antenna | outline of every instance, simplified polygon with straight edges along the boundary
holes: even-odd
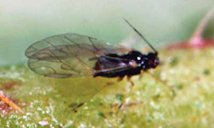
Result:
[[[140,36],[150,47],[155,53],[157,53],[156,49],[152,46],[144,36],[132,25],[131,26],[131,22],[130,24],[129,21],[124,18],[123,18],[126,23]]]

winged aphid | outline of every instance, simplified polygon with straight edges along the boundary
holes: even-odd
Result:
[[[114,47],[110,45],[104,41],[99,40],[93,37],[72,33],[63,34],[59,35],[52,36],[41,40],[34,43],[28,47],[25,54],[28,58],[28,65],[31,70],[38,74],[49,77],[60,78],[65,78],[82,76],[105,77],[109,78],[113,77],[117,77],[122,78],[126,76],[131,77],[131,76],[140,74],[142,71],[146,71],[150,69],[156,68],[159,64],[158,52],[156,50],[138,30],[126,20],[124,19],[127,24],[149,45],[152,51],[146,54],[141,53],[140,51],[134,50],[125,49],[120,47]]]

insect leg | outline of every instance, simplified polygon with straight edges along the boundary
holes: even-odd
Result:
[[[119,82],[123,80],[124,76],[119,76],[117,80]]]
[[[167,82],[162,80],[158,77],[157,77],[150,72],[149,71],[147,72],[146,73],[158,82],[164,85],[167,85]]]
[[[142,79],[144,74],[142,74],[146,71],[141,71],[141,73],[139,75],[138,79],[141,80]]]
[[[166,82],[168,81],[165,81],[161,80],[161,79],[150,72],[149,71],[146,73],[150,76],[156,81],[162,85],[166,85],[164,86],[167,87],[170,91],[170,96],[172,96],[173,97],[175,93],[174,88],[173,90],[172,86],[171,86]]]
[[[106,83],[107,86],[114,85],[116,83],[116,81],[110,81]],[[120,81],[122,81],[124,77],[118,77],[117,80],[117,82],[122,82]]]
[[[131,79],[132,76],[127,76],[127,79],[130,84],[128,84],[128,95],[130,95],[133,89],[134,85],[134,83]],[[118,104],[118,107],[116,113],[118,113],[123,107],[124,105],[125,107],[125,98],[123,98],[125,97],[121,98],[121,102],[122,103]],[[131,86],[130,87],[130,85],[131,85]]]
[[[80,103],[73,103],[69,106],[73,109],[71,110],[76,113],[80,107],[84,105],[84,103],[82,102]]]
[[[134,87],[134,83],[131,79],[132,76],[127,76],[127,79],[131,86],[132,87]]]

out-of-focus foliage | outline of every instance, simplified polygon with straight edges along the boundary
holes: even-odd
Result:
[[[0,59],[1,57],[0,65],[23,63],[27,60],[24,55],[24,52],[30,44],[43,38],[57,34],[72,32],[95,37],[99,39],[117,44],[122,40],[133,32],[121,18],[125,18],[138,28],[147,37],[150,42],[159,46],[163,46],[167,43],[183,40],[189,38],[200,20],[214,5],[214,0],[163,0],[159,1],[155,0],[116,0],[92,0],[59,0],[18,0],[14,1],[10,0],[1,0],[0,3]]]

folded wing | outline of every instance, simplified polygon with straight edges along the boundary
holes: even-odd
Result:
[[[87,36],[71,33],[66,33],[68,34],[55,35],[36,42],[30,46],[26,51],[25,55],[29,58],[28,65],[31,70],[39,74],[50,77],[63,78],[77,76],[82,76],[93,75],[94,70],[93,68],[96,62],[99,57],[104,56],[108,54],[123,54],[128,51],[122,49],[113,47],[104,41],[99,40],[95,38]],[[114,58],[117,59],[119,58]],[[110,70],[112,69],[107,69]]]

